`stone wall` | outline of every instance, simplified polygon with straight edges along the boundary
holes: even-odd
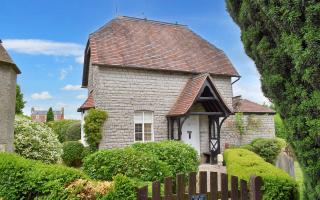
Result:
[[[13,151],[13,144],[14,128],[13,126],[15,114],[15,109],[16,87],[16,73],[11,66],[7,66],[1,63],[0,64],[0,151]]]
[[[222,127],[221,134],[221,149],[223,152],[226,142],[230,145],[241,145],[248,144],[253,140],[257,138],[274,138],[275,134],[274,115],[262,114],[243,114],[243,120],[244,124],[247,128],[242,136],[240,136],[239,132],[235,127],[235,115],[230,116],[224,123]],[[254,122],[250,124],[249,125],[248,127],[248,121],[251,121],[250,120]]]
[[[154,131],[155,141],[158,141],[167,139],[167,121],[166,116],[180,94],[191,74],[155,71],[112,67],[99,67],[93,66],[89,73],[94,71],[93,75],[89,75],[89,83],[88,88],[95,88],[94,92],[94,96],[96,107],[107,111],[110,117],[104,125],[103,132],[103,138],[100,144],[100,148],[109,148],[125,146],[134,143],[134,111],[141,110],[148,110],[154,112]],[[231,105],[232,90],[230,77],[213,77],[214,83],[227,102]],[[207,132],[205,126],[201,132]]]

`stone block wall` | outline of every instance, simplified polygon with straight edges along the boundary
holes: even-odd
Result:
[[[15,109],[16,87],[16,73],[12,67],[4,64],[0,63],[0,151],[7,151],[12,152],[14,148],[13,149],[14,126]]]

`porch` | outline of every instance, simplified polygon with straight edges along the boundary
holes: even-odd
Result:
[[[223,123],[232,112],[223,99],[219,92],[214,85],[209,74],[202,74],[189,80],[175,104],[167,117],[168,121],[168,139],[173,139],[180,140],[194,147],[198,152],[200,156],[207,158],[206,162],[212,164],[217,163],[217,155],[221,152],[220,139],[221,128]]]

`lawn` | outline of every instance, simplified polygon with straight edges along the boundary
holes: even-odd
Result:
[[[298,161],[295,161],[294,165],[295,167],[295,178],[299,186],[299,188],[300,200],[303,200],[303,192],[304,188],[303,183],[304,182],[303,173],[299,164]]]

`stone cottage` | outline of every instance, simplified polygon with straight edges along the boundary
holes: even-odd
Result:
[[[94,107],[107,111],[109,116],[103,127],[103,137],[100,144],[100,149],[107,148],[122,147],[137,142],[158,141],[172,139],[181,140],[193,146],[201,156],[215,160],[217,154],[223,151],[225,144],[240,144],[240,138],[234,127],[234,106],[232,84],[232,77],[240,78],[239,74],[223,51],[206,41],[187,27],[183,25],[129,17],[117,17],[90,35],[86,48],[83,72],[82,86],[88,89],[88,100],[78,109],[84,117],[86,110]],[[255,104],[255,112],[250,111],[244,115],[257,115],[261,120],[262,126],[271,126],[267,129],[257,129],[243,141],[248,142],[255,137],[274,137],[274,126],[272,121],[274,112],[260,105]],[[245,101],[239,101],[236,105],[239,112],[248,105]]]
[[[7,52],[2,45],[1,39],[0,41],[0,151],[7,151],[12,152],[14,148],[13,146],[14,130],[15,107],[16,97],[16,82],[17,74],[21,73],[19,69],[16,65],[12,60]]]

